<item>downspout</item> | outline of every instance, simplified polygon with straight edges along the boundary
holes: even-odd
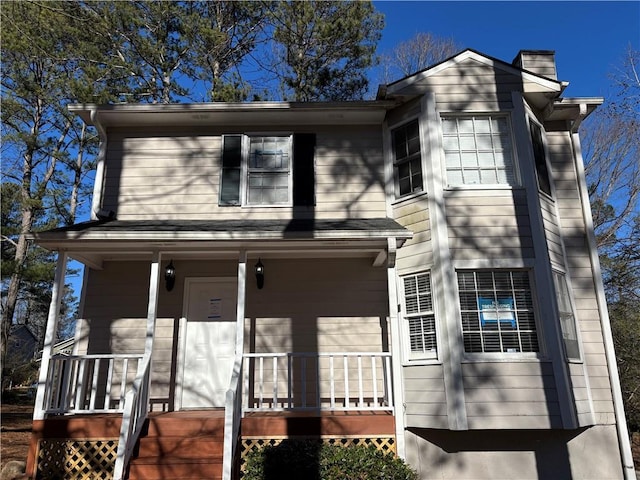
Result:
[[[583,217],[586,228],[586,233],[595,285],[596,297],[601,323],[609,378],[611,386],[614,411],[616,422],[616,428],[622,461],[623,472],[625,480],[636,480],[632,452],[624,409],[624,405],[618,371],[611,327],[606,300],[592,218],[579,136],[577,131],[582,121],[587,115],[587,107],[584,103],[580,104],[579,116],[574,122],[570,130]]]
[[[101,208],[104,180],[104,166],[106,157],[107,143],[107,134],[98,117],[98,112],[96,107],[92,107],[90,115],[91,120],[98,132],[100,141],[99,144],[99,151],[96,163],[96,171],[95,175],[91,209],[90,216],[91,220],[98,220]]]

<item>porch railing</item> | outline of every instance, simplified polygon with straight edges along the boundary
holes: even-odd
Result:
[[[358,352],[354,353],[252,353],[244,354],[245,385],[244,390],[244,411],[325,410],[393,410],[393,401],[391,375],[391,354],[387,352]]]
[[[88,355],[76,356],[56,355],[51,358],[48,375],[46,393],[44,400],[43,410],[48,414],[111,413],[120,413],[124,411],[126,394],[133,385],[142,355],[128,355],[106,354],[104,355]]]
[[[237,450],[242,412],[242,384],[241,380],[243,375],[243,358],[240,352],[235,359],[229,388],[226,393],[225,404],[224,446],[223,457],[223,471],[222,480],[231,480],[233,473],[233,468],[237,454]]]
[[[126,395],[124,406],[124,411],[119,438],[113,477],[116,480],[122,480],[127,466],[132,456],[137,441],[147,418],[149,407],[149,387],[151,358],[147,354],[143,360],[140,369],[131,389]]]

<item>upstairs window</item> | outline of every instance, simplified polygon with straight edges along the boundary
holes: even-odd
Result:
[[[537,123],[530,119],[529,122],[530,132],[534,156],[538,186],[539,190],[550,196],[552,195],[551,186],[544,145],[542,135],[542,129]]]
[[[280,137],[276,136],[260,137],[249,137],[249,144],[247,178],[247,205],[287,205],[290,201],[291,141],[291,136]]]
[[[538,352],[539,348],[528,271],[485,270],[457,272],[464,347],[466,353],[509,353]]]
[[[398,197],[423,191],[422,165],[421,158],[419,127],[418,120],[414,120],[392,131],[392,139],[394,155],[394,166],[396,181],[396,193]]]
[[[410,348],[410,357],[415,358],[437,358],[437,347],[436,330],[430,276],[430,272],[413,275],[403,277],[405,316],[408,331]]]
[[[220,196],[220,205],[274,206],[301,205],[313,205],[315,201],[314,157],[315,141],[315,134],[298,134],[294,135],[223,135],[223,145]]]
[[[566,278],[564,274],[554,271],[553,276],[559,311],[560,323],[566,355],[568,359],[575,360],[580,360],[580,352],[575,317],[570,297]]]
[[[489,115],[472,116],[443,118],[443,144],[445,159],[447,183],[451,187],[467,185],[513,185],[517,184],[514,166],[514,153],[509,122],[507,116]]]

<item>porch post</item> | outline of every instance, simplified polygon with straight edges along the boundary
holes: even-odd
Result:
[[[154,251],[153,254],[151,264],[149,286],[149,293],[146,330],[145,345],[145,356],[148,355],[150,360],[153,347],[156,321],[157,315],[158,296],[160,280],[160,267],[161,255],[158,251]]]
[[[44,420],[46,408],[45,402],[45,398],[52,348],[55,342],[60,308],[63,295],[64,284],[67,261],[67,253],[63,251],[59,251],[54,280],[52,288],[52,295],[48,315],[43,349],[36,397],[33,418],[35,420]]]
[[[246,276],[247,254],[246,249],[239,252],[238,275],[237,308],[236,343],[235,352],[236,356],[242,355],[244,346],[244,325],[245,311],[246,289]]]
[[[396,449],[397,455],[401,458],[405,459],[405,441],[404,432],[405,428],[404,407],[404,394],[402,372],[402,354],[400,338],[400,331],[397,312],[398,306],[396,276],[396,270],[395,266],[397,242],[396,238],[388,238],[388,255],[387,272],[389,307],[389,318],[391,333],[391,351],[393,384],[393,397],[395,421]]]

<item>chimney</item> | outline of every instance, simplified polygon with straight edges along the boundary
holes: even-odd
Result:
[[[513,61],[512,64],[517,67],[542,76],[556,80],[557,80],[557,76],[555,60],[555,51],[549,50],[521,50]]]

